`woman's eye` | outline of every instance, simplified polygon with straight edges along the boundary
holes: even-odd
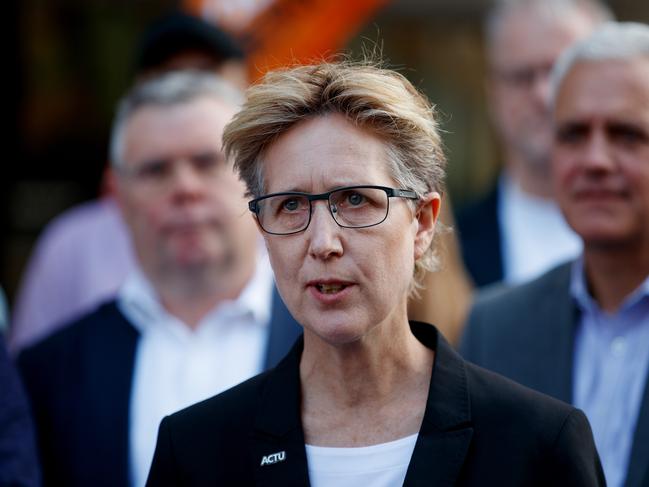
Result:
[[[364,201],[364,197],[359,193],[351,193],[348,197],[347,199],[350,204],[355,206],[358,205],[362,204]]]
[[[297,199],[288,199],[286,200],[285,200],[282,206],[283,209],[289,211],[294,211],[298,209],[299,205]]]

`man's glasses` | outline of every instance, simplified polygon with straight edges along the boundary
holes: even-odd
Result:
[[[321,194],[312,194],[297,192],[285,192],[266,195],[248,202],[249,208],[255,215],[262,229],[269,234],[280,235],[287,235],[302,232],[307,228],[311,220],[313,201],[326,200],[331,215],[338,225],[345,228],[362,228],[374,226],[383,222],[387,218],[389,210],[389,200],[393,197],[405,198],[414,200],[418,199],[417,194],[411,190],[369,185],[361,185],[341,188]]]

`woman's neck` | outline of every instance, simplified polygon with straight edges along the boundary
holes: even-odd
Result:
[[[434,353],[417,340],[407,324],[389,326],[385,322],[356,342],[339,346],[332,345],[305,331],[305,347],[300,366],[300,374],[302,389],[302,413],[306,442],[324,446],[359,446],[384,442],[416,433],[419,429],[425,408],[432,369]]]

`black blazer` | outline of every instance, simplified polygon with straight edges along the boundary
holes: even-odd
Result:
[[[472,279],[477,287],[482,287],[488,284],[500,281],[504,278],[504,270],[501,227],[498,217],[498,207],[500,195],[497,185],[492,190],[479,200],[468,205],[458,211],[455,217],[459,243],[464,264]]]
[[[19,358],[19,366],[31,401],[35,419],[45,486],[86,487],[125,487],[129,485],[129,410],[134,363],[139,334],[118,309],[114,301],[110,301],[93,312],[22,353]],[[302,330],[291,316],[275,289],[265,364],[266,368],[274,366],[286,353]]]
[[[591,486],[605,485],[601,468],[588,422],[581,411],[466,362],[455,353],[433,326],[412,321],[411,327],[418,339],[436,353],[426,410],[404,486]],[[299,366],[303,343],[300,339],[290,353],[277,367],[219,395],[165,418],[161,423],[155,455],[147,486],[308,486],[309,482],[303,432],[301,424]]]
[[[570,285],[571,262],[559,266],[531,282],[513,287],[498,285],[489,288],[478,294],[467,323],[461,345],[462,355],[469,361],[510,378],[524,385],[569,403],[572,402],[573,359],[575,331],[580,315],[569,289]],[[647,376],[642,400],[633,440],[625,487],[649,487],[649,376]]]

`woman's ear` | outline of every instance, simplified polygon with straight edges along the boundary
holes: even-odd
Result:
[[[439,193],[435,192],[430,192],[423,196],[418,203],[416,216],[418,224],[418,228],[415,238],[415,260],[419,259],[430,246],[434,236],[435,226],[440,213],[441,205],[441,197]]]

